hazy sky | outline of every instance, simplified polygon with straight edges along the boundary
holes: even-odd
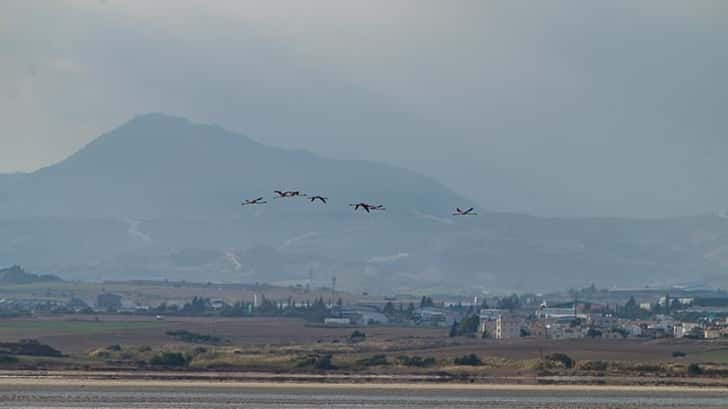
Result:
[[[426,0],[192,1],[46,1],[4,0],[0,6],[0,172],[27,171],[61,160],[95,137],[140,113],[162,111],[224,126],[267,144],[304,149],[336,158],[361,158],[388,162],[426,173],[481,203],[484,208],[543,215],[652,216],[684,215],[728,209],[728,1],[431,1]]]

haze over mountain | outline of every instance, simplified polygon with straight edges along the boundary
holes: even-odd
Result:
[[[728,265],[728,219],[712,216],[654,220],[588,219],[553,219],[483,211],[477,217],[451,218],[452,209],[473,204],[425,175],[379,163],[328,159],[303,151],[274,148],[216,126],[202,125],[164,114],[143,114],[97,139],[62,162],[32,173],[0,175],[0,265],[22,264],[30,271],[55,273],[64,278],[101,279],[158,278],[247,282],[304,282],[311,276],[321,286],[335,276],[343,288],[387,292],[416,288],[519,289],[530,290],[587,285],[594,282],[601,286],[658,284],[722,280]],[[239,200],[261,196],[271,197],[273,189],[292,189],[330,197],[329,205],[313,204],[304,199],[269,200],[266,206],[240,207]],[[355,213],[347,204],[362,200],[385,204],[387,212]]]

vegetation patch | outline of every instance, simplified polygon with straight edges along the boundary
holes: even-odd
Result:
[[[33,339],[27,339],[17,342],[12,342],[0,343],[0,354],[15,355],[43,356],[48,357],[58,357],[62,356],[62,353],[48,345],[42,344],[38,341]]]
[[[354,330],[356,331],[353,331],[350,337],[350,341],[355,343],[357,342],[361,342],[365,340],[366,340],[366,334],[363,332],[358,330]]]
[[[411,367],[432,367],[436,365],[436,359],[433,357],[428,357],[410,356],[402,355],[396,358],[399,365]]]
[[[217,336],[192,332],[185,330],[176,330],[174,331],[167,331],[166,335],[173,337],[178,340],[184,342],[190,343],[205,344],[209,344],[218,345],[224,343],[223,339]]]
[[[187,367],[192,359],[188,355],[181,352],[163,352],[153,356],[150,361],[150,364],[154,366],[158,366],[174,368]]]
[[[18,362],[18,358],[14,356],[8,355],[0,354],[0,365],[5,364],[13,364]]]
[[[320,370],[332,370],[337,368],[333,364],[331,354],[324,354],[322,355],[310,355],[300,360],[299,361],[296,366],[300,368],[301,367],[308,367]]]
[[[565,354],[561,353],[553,353],[548,355],[543,358],[547,361],[560,363],[564,368],[569,369],[573,368],[576,362],[572,358]]]
[[[482,361],[477,355],[473,354],[469,354],[461,357],[457,357],[453,360],[455,365],[468,366],[478,366],[482,365]]]
[[[700,365],[696,363],[692,363],[688,365],[687,370],[688,375],[695,376],[702,375],[704,372],[703,368]]]
[[[367,358],[358,360],[356,363],[357,365],[366,367],[379,366],[389,365],[390,364],[387,359],[386,355],[378,354]]]
[[[717,349],[694,355],[696,354],[690,354],[694,359],[703,362],[710,362],[717,363],[728,364],[728,349]]]
[[[579,364],[579,369],[587,371],[606,371],[609,365],[607,361],[594,360],[596,361],[584,361]]]

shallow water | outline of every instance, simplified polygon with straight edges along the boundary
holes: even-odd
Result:
[[[197,408],[211,409],[286,408],[370,408],[394,409],[415,408],[421,409],[438,408],[631,408],[649,409],[662,408],[728,408],[728,393],[705,392],[633,391],[558,391],[540,390],[518,391],[490,390],[434,390],[421,387],[397,390],[328,388],[324,385],[313,387],[244,388],[228,387],[183,387],[179,388],[167,386],[132,387],[120,385],[113,386],[43,386],[3,385],[0,380],[0,408],[111,408],[115,409],[134,408],[156,409]]]

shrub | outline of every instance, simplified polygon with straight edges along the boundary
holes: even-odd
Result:
[[[112,351],[121,351],[122,348],[121,347],[119,344],[115,344],[107,347],[107,350]]]
[[[685,352],[679,351],[675,351],[673,352],[672,353],[672,357],[678,358],[681,357],[685,357],[687,354]]]
[[[296,367],[312,367],[316,369],[323,370],[327,370],[336,369],[332,362],[332,357],[329,353],[325,355],[310,355],[303,358],[297,363]]]
[[[335,367],[332,363],[332,356],[329,354],[318,357],[315,361],[314,365],[315,368],[321,370],[328,370],[335,369]]]
[[[580,369],[588,371],[603,371],[607,370],[609,364],[605,361],[587,361],[580,364]]]
[[[454,364],[456,365],[473,366],[477,366],[482,365],[482,361],[481,360],[477,355],[473,354],[469,354],[464,356],[455,358],[454,360]]]
[[[397,363],[404,366],[415,367],[428,367],[435,366],[436,362],[435,358],[431,357],[424,358],[417,356],[411,356],[402,355],[397,358]]]
[[[349,339],[353,342],[358,342],[363,341],[367,338],[365,333],[358,330],[354,330],[356,331],[353,331]]]
[[[389,362],[387,360],[386,355],[381,354],[375,355],[368,358],[362,359],[357,361],[357,364],[363,366],[376,366],[389,365]]]
[[[545,356],[545,360],[550,361],[556,362],[560,362],[565,368],[570,369],[574,367],[575,362],[572,358],[565,354],[561,353],[553,353]]]
[[[189,357],[184,354],[180,352],[164,352],[151,357],[150,364],[155,366],[176,367],[184,367],[188,366],[190,361]]]
[[[695,363],[692,363],[688,365],[687,369],[687,373],[692,376],[695,376],[703,374],[704,370],[703,369],[699,364]]]

